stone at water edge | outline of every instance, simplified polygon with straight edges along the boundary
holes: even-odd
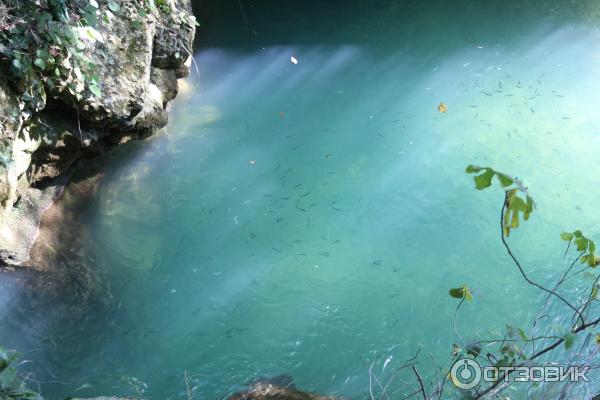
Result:
[[[268,382],[257,382],[250,387],[247,391],[235,393],[226,400],[346,400],[340,397],[326,396],[314,393],[299,391],[292,386],[288,387],[279,386]]]

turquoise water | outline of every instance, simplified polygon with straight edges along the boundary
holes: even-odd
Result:
[[[82,214],[93,240],[88,243],[94,269],[105,272],[115,302],[105,310],[66,322],[60,334],[45,331],[47,320],[30,329],[21,319],[19,308],[30,299],[5,283],[0,293],[0,342],[25,354],[47,397],[62,398],[87,383],[76,395],[145,395],[156,399],[187,398],[183,374],[189,375],[197,398],[223,398],[254,378],[289,374],[302,389],[357,398],[369,397],[368,367],[375,360],[378,374],[386,361],[397,367],[421,346],[420,367],[424,376],[433,376],[429,353],[444,367],[449,367],[451,346],[458,341],[451,327],[456,301],[448,296],[448,289],[466,284],[475,289],[475,301],[465,304],[457,324],[463,338],[495,338],[506,324],[529,327],[543,296],[525,284],[501,246],[498,223],[503,193],[498,189],[477,192],[464,170],[467,164],[488,165],[524,179],[538,206],[531,220],[511,236],[511,244],[533,278],[546,283],[560,275],[564,248],[558,233],[577,228],[598,239],[600,218],[594,205],[599,193],[597,165],[600,34],[594,7],[576,9],[567,14],[555,4],[531,6],[484,5],[452,6],[434,1],[420,12],[398,6],[366,13],[357,27],[353,13],[332,20],[327,13],[314,15],[310,30],[291,23],[293,43],[287,45],[259,28],[266,46],[205,46],[195,55],[200,74],[192,74],[171,112],[171,121],[165,132],[110,159],[97,194]],[[51,320],[52,302],[39,313]],[[448,113],[437,112],[439,102],[447,103]],[[400,379],[392,388],[402,394]]]

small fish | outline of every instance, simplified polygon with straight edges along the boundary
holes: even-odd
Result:
[[[437,110],[441,113],[446,113],[448,110],[447,105],[444,103],[442,102],[438,105]]]
[[[391,361],[392,361],[393,357],[391,354],[385,361],[383,365],[382,372],[383,374],[383,372]]]
[[[296,205],[295,203],[295,208],[301,211],[306,212],[306,209],[305,209],[301,207],[300,208],[299,202],[300,204],[300,200],[297,200]]]
[[[249,160],[248,163],[250,165],[254,165],[256,164],[256,160]]]

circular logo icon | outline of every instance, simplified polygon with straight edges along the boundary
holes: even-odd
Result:
[[[480,383],[482,376],[482,371],[480,365],[473,359],[464,358],[456,361],[452,366],[450,372],[450,376],[453,383],[458,389],[468,390],[474,388]]]

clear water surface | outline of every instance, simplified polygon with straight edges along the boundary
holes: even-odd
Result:
[[[60,338],[46,337],[42,323],[36,332],[15,322],[17,288],[4,283],[0,292],[0,342],[25,354],[50,399],[64,397],[88,382],[76,395],[135,395],[137,390],[154,399],[186,398],[184,376],[187,372],[199,398],[219,399],[255,378],[289,373],[302,389],[357,398],[368,397],[368,365],[376,359],[378,370],[389,356],[397,366],[420,346],[423,374],[430,374],[429,353],[446,367],[455,337],[451,323],[456,301],[448,296],[448,288],[468,284],[475,289],[475,302],[466,304],[458,322],[463,336],[485,338],[503,330],[505,323],[528,326],[542,297],[524,283],[500,245],[498,221],[502,194],[499,189],[477,192],[464,170],[467,164],[489,165],[524,179],[537,203],[537,214],[511,237],[513,246],[534,278],[546,283],[560,272],[563,248],[558,232],[578,228],[597,238],[600,216],[597,212],[598,184],[600,32],[597,6],[561,7],[561,3],[516,4],[428,2],[427,6],[383,4],[357,17],[350,11],[313,13],[311,21],[289,23],[290,44],[279,43],[278,32],[252,27],[253,9],[246,10],[250,27],[239,28],[259,45],[203,47],[194,57],[200,72],[188,78],[189,91],[176,100],[166,131],[110,162],[97,194],[83,215],[94,238],[88,245],[95,258],[94,268],[105,271],[114,299],[113,308],[67,326]],[[436,109],[441,101],[449,108],[444,115]]]

